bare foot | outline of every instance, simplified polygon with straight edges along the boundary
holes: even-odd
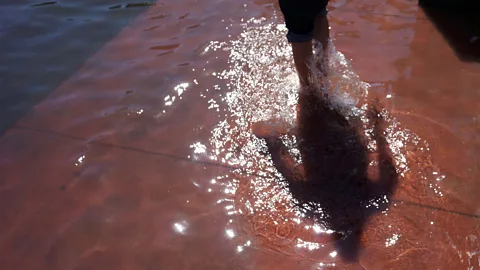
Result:
[[[288,133],[289,129],[288,125],[286,123],[278,121],[262,121],[260,122],[256,122],[251,125],[252,133],[256,136],[260,138],[275,137],[279,137]]]

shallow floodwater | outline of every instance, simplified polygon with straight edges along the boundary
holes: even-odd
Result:
[[[328,101],[312,108],[336,117],[298,117],[306,114],[303,109],[290,49],[284,37],[286,32],[275,1],[191,1],[180,2],[122,3],[111,1],[43,2],[2,3],[1,79],[6,90],[0,91],[3,136],[0,141],[0,263],[7,269],[424,269],[480,269],[478,156],[480,64],[461,62],[420,8],[410,1],[394,0],[360,1],[331,1],[329,17],[331,36],[328,53]],[[286,132],[280,138],[283,158],[295,163],[291,168],[305,168],[304,176],[315,163],[315,177],[333,181],[320,182],[319,191],[308,192],[318,200],[303,201],[277,162],[267,139],[251,131],[258,124]],[[317,134],[335,150],[329,152],[333,158],[318,160],[317,145],[304,134]],[[363,213],[354,225],[361,232],[355,239],[352,230],[336,223],[338,215],[347,220],[352,212]],[[349,179],[368,178],[356,191],[331,180],[348,175]],[[381,186],[378,176],[387,160],[391,160],[390,184]],[[389,188],[362,197],[361,189],[375,185]],[[380,110],[371,118],[371,105],[377,97]],[[382,131],[377,134],[374,118],[382,119]],[[348,134],[340,132],[339,124],[351,127]],[[383,147],[388,154],[381,160]],[[307,154],[314,148],[317,156]]]

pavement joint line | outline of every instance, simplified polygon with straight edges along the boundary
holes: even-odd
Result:
[[[107,143],[103,142],[93,141],[88,142],[88,139],[83,138],[70,135],[50,130],[46,130],[38,128],[36,128],[16,125],[11,128],[16,129],[30,130],[38,132],[43,133],[54,135],[65,138],[78,141],[86,142],[86,144],[95,145],[106,147],[118,148],[124,150],[142,153],[145,154],[159,156],[176,160],[180,160],[192,163],[201,164],[205,165],[225,168],[230,169],[240,169],[240,168],[223,164],[205,161],[195,160],[186,157],[182,157],[177,155],[160,152],[141,149],[133,147],[123,146],[115,144]]]
[[[392,198],[392,202],[399,203],[403,203],[407,205],[419,207],[421,208],[434,210],[444,212],[451,214],[454,214],[467,217],[470,218],[476,219],[480,219],[480,215],[467,213],[457,211],[446,209],[439,207],[423,204],[413,202],[402,200],[393,200]]]
[[[379,16],[396,17],[408,19],[426,20],[430,20],[428,18],[424,17],[411,16],[398,14],[379,13],[373,12],[364,11],[347,8],[339,7],[331,11],[333,12],[337,11],[336,10],[344,12],[349,12],[361,14],[367,14]]]
[[[118,148],[123,150],[137,152],[149,155],[153,155],[171,159],[176,160],[182,160],[188,162],[197,164],[201,164],[214,167],[219,167],[228,169],[233,170],[240,170],[247,175],[260,177],[265,179],[265,176],[259,174],[259,172],[249,173],[251,172],[246,172],[246,169],[229,165],[220,164],[206,161],[192,160],[188,158],[166,153],[145,150],[136,148],[117,145],[108,143],[98,142],[93,141],[91,142],[87,142],[87,144],[103,146],[105,147]],[[417,203],[403,200],[395,199],[391,199],[391,201],[396,203],[400,203],[421,208],[434,210],[467,217],[475,219],[480,219],[480,215],[467,213],[446,209],[439,207]],[[10,129],[20,129],[27,130],[54,135],[78,141],[87,141],[87,139],[82,138],[57,132],[48,130],[23,126],[15,125]]]

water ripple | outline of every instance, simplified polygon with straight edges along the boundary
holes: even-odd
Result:
[[[325,265],[332,264],[339,260],[336,250],[329,236],[332,232],[320,222],[307,218],[290,193],[282,176],[273,165],[264,140],[257,138],[251,131],[252,124],[258,122],[269,122],[286,131],[295,129],[296,121],[296,109],[298,98],[298,83],[292,60],[291,50],[284,37],[286,29],[282,24],[267,23],[265,19],[252,19],[243,24],[244,31],[239,38],[226,42],[211,42],[204,50],[204,54],[220,50],[229,52],[229,69],[212,74],[226,81],[226,93],[221,100],[228,105],[228,113],[212,131],[210,145],[193,144],[194,155],[201,154],[211,160],[239,168],[231,173],[212,179],[210,189],[223,190],[225,197],[219,198],[218,203],[224,205],[227,215],[231,215],[232,219],[227,226],[227,235],[239,245],[238,252],[248,247],[308,260]],[[438,183],[445,178],[431,160],[428,143],[401,125],[386,109],[380,113],[387,124],[385,135],[394,158],[397,172],[401,177],[400,182],[408,183],[404,187],[412,198],[421,199],[433,194],[440,199],[443,195]],[[369,151],[373,153],[376,149],[375,142],[372,138],[372,126],[367,117],[369,85],[361,80],[343,54],[336,49],[331,41],[329,55],[329,86],[331,107],[342,112],[347,117],[358,117],[362,120],[364,135],[368,142]],[[283,141],[296,161],[301,165],[301,158],[296,147],[298,139],[294,136],[284,136]],[[387,247],[394,246],[397,240],[402,236],[402,232],[388,236],[385,241]],[[387,199],[382,196],[367,203],[366,207],[376,207]],[[422,184],[416,184],[414,190],[408,190],[409,185],[416,179],[422,179]],[[214,107],[216,100],[211,100],[210,105]],[[382,215],[389,214],[387,209]]]

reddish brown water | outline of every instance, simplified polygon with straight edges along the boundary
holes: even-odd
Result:
[[[333,230],[306,215],[293,203],[298,195],[287,187],[264,141],[252,134],[253,123],[276,120],[287,128],[296,131],[297,84],[276,1],[160,1],[149,7],[106,1],[59,2],[33,6],[38,2],[20,1],[1,3],[2,38],[1,81],[6,90],[1,93],[3,135],[0,143],[0,269],[371,269],[480,269],[480,205],[477,198],[480,193],[479,174],[480,63],[462,60],[414,0],[331,1],[329,18],[332,39],[329,54],[330,86],[335,93],[332,108],[364,121],[359,133],[364,137],[366,160],[377,158],[379,150],[371,135],[372,123],[368,121],[366,105],[377,96],[383,106],[385,138],[396,169],[395,188],[357,206],[347,203],[349,210],[375,209],[362,221],[355,258],[349,260],[344,256],[342,240],[335,240]],[[283,137],[283,143],[294,162],[299,162],[302,138],[302,130]],[[341,204],[349,198],[338,190],[332,192]],[[350,171],[342,160],[331,172]],[[330,214],[343,215],[342,208],[330,207]],[[375,174],[376,162],[367,167]],[[322,127],[321,118],[311,127]]]

